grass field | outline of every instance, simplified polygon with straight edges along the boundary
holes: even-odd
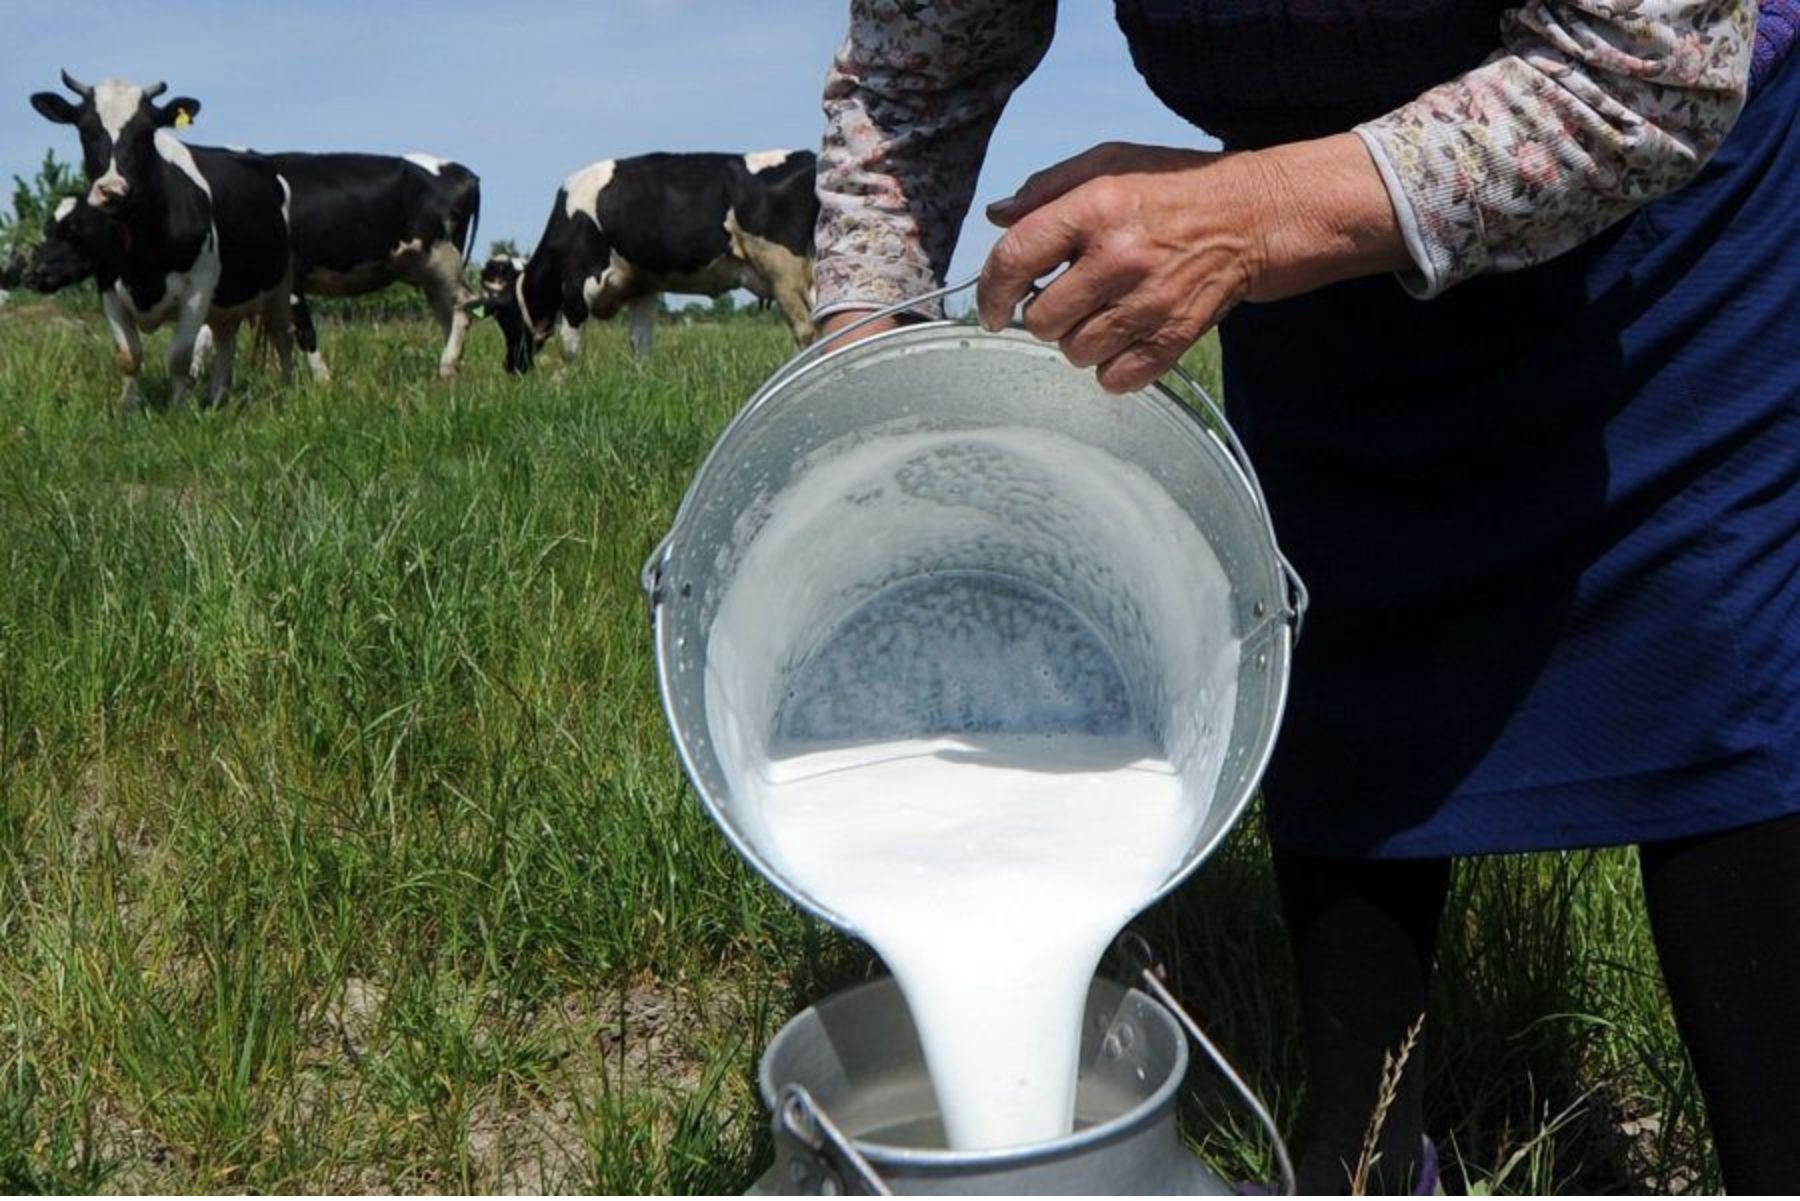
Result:
[[[109,347],[96,315],[16,297],[0,318],[0,1180],[6,1191],[742,1190],[766,1162],[767,1139],[751,1076],[762,1045],[788,1014],[875,967],[863,950],[802,919],[737,862],[682,782],[659,715],[637,570],[714,435],[791,346],[772,321],[668,328],[650,365],[630,362],[621,330],[594,330],[583,357],[516,382],[500,375],[497,331],[479,330],[460,381],[434,381],[435,337],[419,322],[321,329],[337,381],[281,391],[270,363],[242,355],[238,408],[118,419]],[[1451,1186],[1496,1191],[1715,1189],[1700,1107],[1665,1008],[1627,854],[1492,860],[1461,872],[1449,917],[1427,1069],[1431,1129],[1448,1151]],[[1143,926],[1175,958],[1179,991],[1291,1124],[1302,1102],[1286,958],[1259,836],[1251,828]],[[1228,1179],[1270,1175],[1251,1125],[1197,1078],[1186,1124]]]

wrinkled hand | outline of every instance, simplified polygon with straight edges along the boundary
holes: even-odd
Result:
[[[1097,367],[1099,382],[1111,391],[1127,391],[1146,386],[1174,366],[1184,352],[1239,302],[1278,299],[1353,276],[1402,268],[1409,263],[1385,189],[1365,148],[1352,134],[1260,152],[1223,154],[1115,143],[1101,145],[1032,176],[1014,196],[989,207],[988,218],[1007,229],[986,260],[976,294],[981,321],[991,330],[1004,326],[1036,281],[1065,263],[1069,266],[1024,307],[1024,327],[1040,339],[1056,342],[1076,367]]]

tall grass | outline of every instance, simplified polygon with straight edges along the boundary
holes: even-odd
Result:
[[[456,383],[431,380],[435,338],[416,321],[323,329],[335,383],[280,390],[267,361],[242,363],[237,408],[119,420],[109,354],[99,323],[52,306],[17,305],[0,313],[0,1187],[12,1190],[741,1190],[768,1154],[750,1073],[766,1037],[803,1002],[874,969],[866,953],[802,920],[738,863],[683,787],[658,714],[637,570],[706,449],[736,405],[790,350],[774,323],[667,329],[650,365],[631,362],[619,331],[601,330],[575,364],[550,362],[524,383],[501,377],[497,334],[482,330]],[[1459,877],[1425,1059],[1433,1126],[1470,1184],[1493,1191],[1712,1185],[1697,1101],[1669,1028],[1627,856],[1605,854],[1483,863]],[[1286,965],[1262,846],[1249,829],[1179,897],[1146,920],[1177,966],[1184,994],[1290,1120],[1301,1097]],[[1187,1111],[1194,1140],[1230,1176],[1268,1173],[1250,1126],[1198,1080]]]

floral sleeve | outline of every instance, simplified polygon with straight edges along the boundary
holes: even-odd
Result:
[[[1357,129],[1383,176],[1417,269],[1401,280],[1411,291],[1426,298],[1478,273],[1521,268],[1553,258],[1693,177],[1729,131],[1743,103],[1757,15],[1757,0],[1529,0],[1502,18],[1502,51],[1476,69]]]
[[[827,78],[823,107],[828,121],[817,174],[822,209],[817,229],[816,318],[845,309],[886,306],[926,292],[943,281],[993,128],[1008,97],[1042,58],[1054,30],[1056,0],[851,0],[849,32]]]

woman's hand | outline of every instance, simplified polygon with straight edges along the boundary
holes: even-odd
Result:
[[[989,206],[988,217],[1008,230],[989,254],[976,293],[981,320],[990,330],[1002,327],[1035,282],[1066,262],[1068,268],[1025,305],[1024,324],[1038,338],[1057,342],[1076,367],[1097,366],[1099,381],[1111,391],[1130,391],[1155,381],[1237,302],[1280,299],[1340,280],[1411,265],[1384,185],[1360,138],[1347,134],[1263,151],[1221,154],[1115,143],[1104,144],[1032,176],[1013,197]]]

